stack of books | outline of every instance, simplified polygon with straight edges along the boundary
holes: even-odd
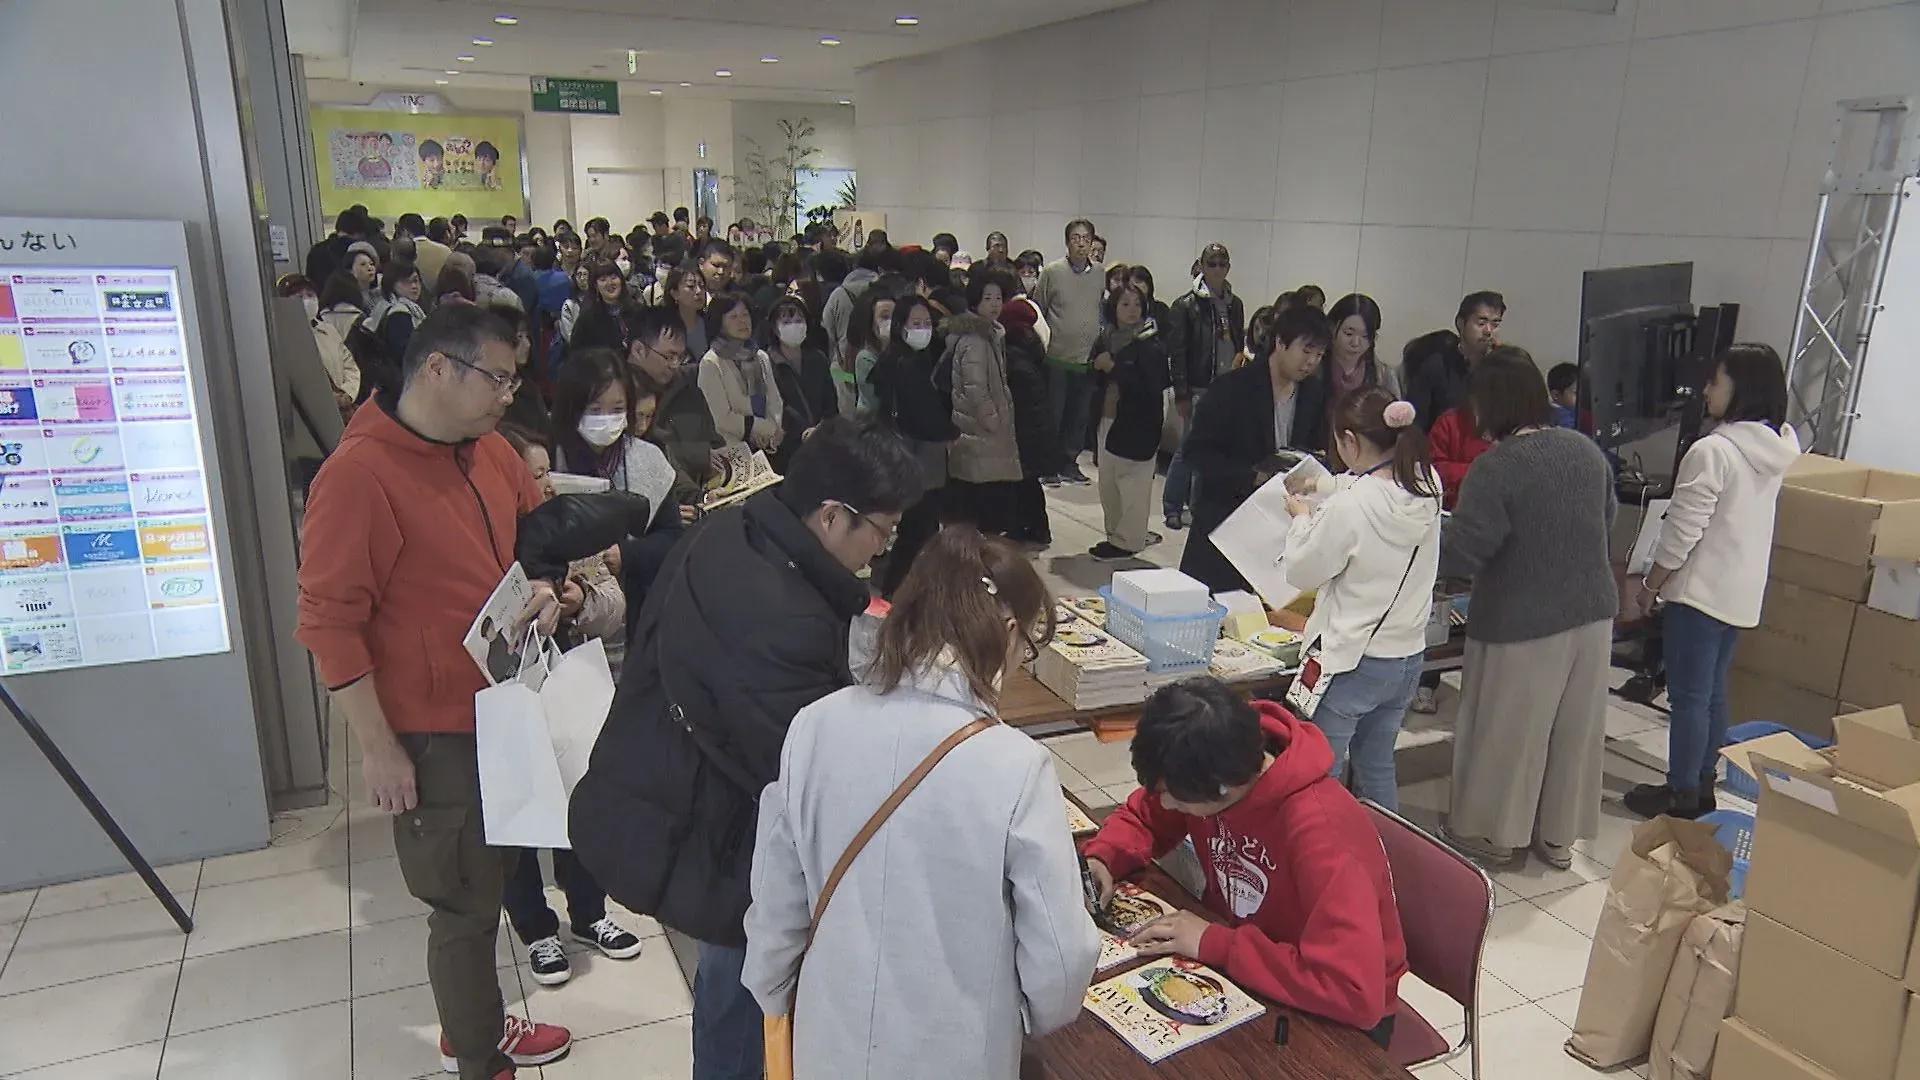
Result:
[[[1287,666],[1274,654],[1229,638],[1223,638],[1216,643],[1208,673],[1228,683],[1253,681],[1281,673]]]
[[[1147,658],[1089,622],[1075,617],[1059,619],[1053,639],[1032,664],[1033,676],[1057,696],[1077,710],[1112,707],[1143,702],[1150,692]]]

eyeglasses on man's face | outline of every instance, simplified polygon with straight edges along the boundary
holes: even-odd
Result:
[[[482,376],[492,384],[496,392],[505,395],[516,394],[524,382],[519,375],[505,374],[493,371],[461,357],[448,354],[442,354],[456,364]]]
[[[852,516],[858,524],[863,525],[873,530],[880,538],[883,544],[880,553],[885,554],[892,548],[897,538],[899,527],[898,523],[888,526],[882,524],[849,504],[833,502]]]

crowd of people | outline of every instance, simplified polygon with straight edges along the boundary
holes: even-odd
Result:
[[[1092,221],[1069,221],[1056,259],[990,234],[977,260],[950,233],[896,248],[880,230],[843,252],[831,224],[744,249],[679,210],[619,236],[604,218],[541,229],[402,215],[392,233],[356,207],[278,289],[301,298],[348,427],[312,485],[304,523],[299,631],[361,748],[367,792],[394,820],[396,853],[409,890],[430,907],[428,961],[446,1068],[469,1080],[498,1080],[565,1054],[569,1033],[506,1015],[492,967],[503,902],[539,983],[564,983],[571,971],[534,853],[485,844],[472,696],[488,683],[461,645],[469,623],[514,561],[539,567],[522,621],[567,641],[604,640],[619,688],[571,807],[571,851],[553,854],[571,935],[616,960],[638,954],[641,942],[606,913],[608,895],[699,942],[692,1043],[696,1080],[760,1078],[763,1018],[791,1013],[797,1076],[1017,1075],[1023,1037],[1065,1025],[1078,1011],[1099,950],[1050,755],[1016,730],[970,723],[994,715],[1005,677],[1052,639],[1055,609],[1031,557],[1050,543],[1046,488],[1088,482],[1081,455],[1093,451],[1106,532],[1092,558],[1130,559],[1153,544],[1153,481],[1169,449],[1160,514],[1166,530],[1191,529],[1181,567],[1216,591],[1248,586],[1207,538],[1251,493],[1308,455],[1338,474],[1323,498],[1290,495],[1285,577],[1317,597],[1304,635],[1322,678],[1292,707],[1248,700],[1205,677],[1162,689],[1145,704],[1131,752],[1141,786],[1085,848],[1085,870],[1100,892],[1191,837],[1209,874],[1204,903],[1223,923],[1175,914],[1135,936],[1142,951],[1200,959],[1261,994],[1390,1041],[1405,954],[1386,859],[1354,795],[1397,806],[1394,743],[1408,709],[1428,706],[1424,635],[1437,582],[1472,583],[1448,839],[1477,858],[1568,865],[1572,843],[1597,829],[1610,633],[1621,603],[1607,548],[1616,505],[1613,464],[1581,427],[1578,373],[1499,341],[1506,301],[1493,291],[1463,297],[1452,328],[1413,338],[1396,366],[1376,354],[1384,313],[1372,297],[1300,286],[1247,314],[1225,244],[1208,243],[1169,304],[1146,266],[1110,264]],[[1777,355],[1744,345],[1722,358],[1704,400],[1718,427],[1688,453],[1653,573],[1629,595],[1636,610],[1665,594],[1676,747],[1669,782],[1630,795],[1635,809],[1693,815],[1711,808],[1712,748],[1726,728],[1725,675],[1737,629],[1757,623],[1772,495],[1795,452]],[[705,513],[704,498],[739,452],[763,453],[783,481],[736,506]],[[594,525],[558,491],[562,475],[604,480],[617,527]],[[875,809],[908,779],[927,781],[849,866],[842,859]],[[849,655],[849,626],[878,594],[893,601],[869,664]]]

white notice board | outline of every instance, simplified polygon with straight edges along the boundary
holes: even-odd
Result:
[[[185,236],[180,223],[0,218],[0,671],[10,674],[227,652],[230,645],[216,480],[206,459],[205,382],[186,271]]]

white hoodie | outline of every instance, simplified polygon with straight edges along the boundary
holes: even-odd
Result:
[[[1734,627],[1746,628],[1758,625],[1768,571],[1777,497],[1786,471],[1802,451],[1793,428],[1785,425],[1779,432],[1755,420],[1723,424],[1691,445],[1679,467],[1674,493],[1654,550],[1655,565],[1676,571],[1661,590],[1664,600],[1692,607]]]
[[[1292,520],[1282,566],[1288,583],[1303,590],[1319,590],[1306,630],[1306,640],[1320,639],[1322,668],[1328,675],[1353,670],[1364,656],[1397,659],[1423,653],[1439,556],[1440,506],[1438,476],[1428,477],[1436,497],[1415,496],[1398,485],[1388,469],[1364,476],[1344,474],[1336,479],[1336,491],[1312,513]]]

